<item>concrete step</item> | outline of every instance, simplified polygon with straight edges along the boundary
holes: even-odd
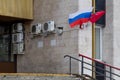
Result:
[[[1,73],[0,76],[0,80],[81,80],[78,78],[76,78],[70,75],[66,74],[45,74],[35,73],[37,74],[33,73]]]

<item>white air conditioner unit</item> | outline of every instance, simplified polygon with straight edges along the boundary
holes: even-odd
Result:
[[[24,49],[24,43],[20,43],[18,44],[13,44],[13,54],[25,54],[23,53]]]
[[[34,34],[38,34],[42,32],[42,25],[39,23],[34,25],[31,27],[31,33]]]
[[[43,32],[51,32],[55,31],[55,25],[54,21],[49,21],[45,23],[44,22],[43,29],[42,27]]]
[[[17,34],[12,34],[12,43],[16,43],[23,42],[24,37],[23,33],[15,33]]]
[[[12,30],[13,33],[18,32],[23,32],[23,24],[21,23],[15,23],[14,25],[13,23]]]

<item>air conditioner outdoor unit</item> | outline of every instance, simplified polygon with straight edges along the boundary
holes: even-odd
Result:
[[[42,25],[39,23],[34,25],[31,27],[31,33],[34,34],[38,34],[42,32]]]
[[[14,25],[13,23],[12,30],[13,33],[18,32],[23,32],[23,24],[21,23],[15,23]]]
[[[51,32],[55,31],[55,25],[54,21],[49,21],[45,23],[44,22],[43,29],[42,27],[43,32]]]
[[[15,33],[17,34],[12,34],[12,43],[16,43],[23,42],[24,37],[23,34],[24,33]]]
[[[24,49],[24,43],[20,43],[18,44],[13,44],[13,54],[25,54],[23,53]]]

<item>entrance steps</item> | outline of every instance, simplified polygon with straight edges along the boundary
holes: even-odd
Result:
[[[41,73],[43,74],[39,73],[0,73],[0,80],[83,80],[79,78],[77,78],[74,76],[73,76],[66,74],[45,74]]]

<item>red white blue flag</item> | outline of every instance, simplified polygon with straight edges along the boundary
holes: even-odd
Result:
[[[105,13],[105,11],[99,11],[91,15],[90,20],[93,24],[94,23],[102,17]]]
[[[71,28],[74,28],[76,25],[80,25],[81,30],[84,23],[85,24],[89,22],[90,21],[92,23],[94,23],[102,17],[105,13],[105,11],[100,11],[93,14],[92,11],[93,7],[92,6],[92,0],[79,0],[79,10],[77,12],[70,14],[69,15],[69,21],[68,19]]]
[[[83,24],[83,23],[87,23],[88,22],[90,18],[92,13],[92,8],[93,10],[92,5],[92,0],[79,0],[78,3],[79,6],[78,7],[79,10],[78,11],[74,13],[69,15],[69,23],[71,28],[73,28],[77,25],[80,25],[80,29],[81,27]]]
[[[77,25],[81,25],[80,26],[84,23],[88,22],[91,16],[92,12],[92,7],[90,8],[87,9],[89,10],[80,10],[75,13],[69,15],[69,23],[71,27],[72,28]]]

